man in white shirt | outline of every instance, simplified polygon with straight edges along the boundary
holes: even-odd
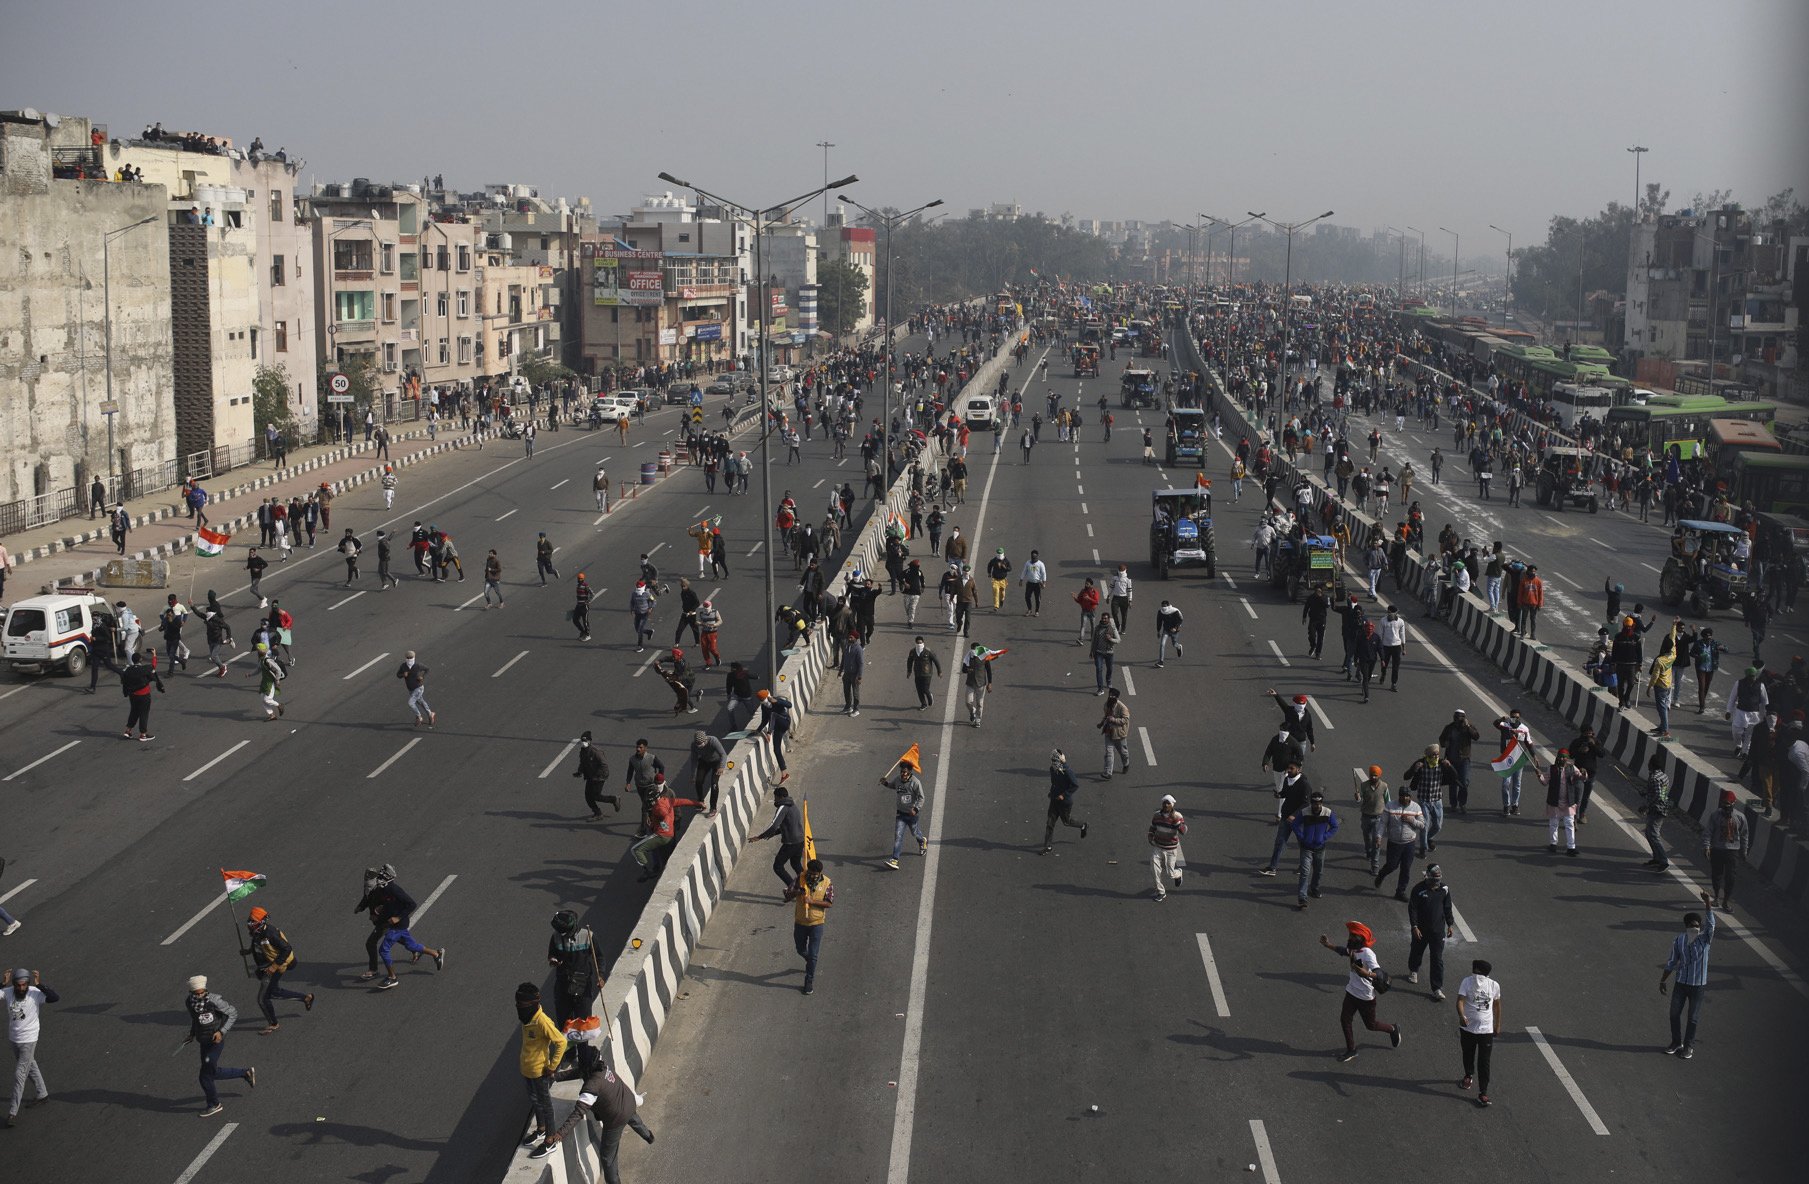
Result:
[[[1472,962],[1472,974],[1465,977],[1459,987],[1456,1008],[1460,1026],[1460,1039],[1464,1075],[1460,1087],[1467,1090],[1475,1083],[1479,1089],[1477,1104],[1480,1108],[1492,1105],[1488,1095],[1493,1041],[1501,1026],[1500,1006],[1501,988],[1490,976],[1493,967],[1487,960],[1477,959]]]
[[[49,1098],[49,1090],[35,1059],[35,1047],[39,1039],[42,1009],[46,1004],[58,1002],[60,998],[55,991],[42,985],[39,972],[20,967],[11,971],[7,977],[10,985],[4,990],[8,1029],[7,1036],[16,1057],[15,1077],[5,1123],[8,1128],[15,1126],[28,1079],[36,1087],[37,1097],[29,1104],[36,1106]]]
[[[1374,886],[1379,888],[1390,873],[1399,868],[1395,899],[1407,900],[1407,889],[1420,838],[1426,827],[1423,810],[1413,799],[1410,785],[1400,785],[1397,791],[1397,801],[1383,807],[1383,832],[1387,853],[1384,865],[1374,878]]]
[[[1375,982],[1381,971],[1372,947],[1373,933],[1360,922],[1345,922],[1349,935],[1344,947],[1333,945],[1323,933],[1319,940],[1323,947],[1348,958],[1349,972],[1340,1017],[1346,1048],[1337,1058],[1341,1063],[1353,1060],[1357,1054],[1352,1019],[1361,1015],[1366,1030],[1387,1033],[1394,1048],[1400,1047],[1402,1035],[1398,1025],[1379,1022],[1376,1017],[1377,992]]]
[[[1026,615],[1034,617],[1040,615],[1040,602],[1043,587],[1048,578],[1047,568],[1038,551],[1032,550],[1020,573],[1019,582],[1023,586],[1026,606]]]

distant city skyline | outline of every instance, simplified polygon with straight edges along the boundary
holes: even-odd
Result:
[[[499,182],[533,184],[545,197],[587,197],[604,218],[668,188],[656,175],[666,170],[750,205],[783,200],[822,183],[826,140],[831,174],[859,174],[852,196],[869,205],[913,206],[940,196],[955,215],[1011,200],[1052,217],[1193,222],[1201,211],[1236,220],[1252,209],[1289,221],[1332,208],[1343,226],[1449,225],[1482,246],[1495,223],[1532,245],[1554,215],[1586,216],[1635,195],[1633,145],[1645,146],[1639,173],[1670,188],[1674,210],[1696,193],[1726,188],[1750,206],[1789,186],[1809,192],[1809,159],[1800,114],[1808,108],[1809,7],[1793,0],[1734,0],[1709,12],[1677,0],[1654,0],[1633,10],[1535,0],[1511,10],[1454,10],[1422,0],[1375,8],[1149,2],[1120,7],[1108,23],[1079,0],[1052,0],[1031,23],[1012,10],[933,3],[907,13],[781,0],[758,9],[707,3],[694,11],[703,37],[680,36],[662,7],[613,8],[604,27],[586,5],[554,4],[498,29],[494,7],[444,0],[424,25],[416,11],[327,1],[306,9],[219,10],[181,1],[149,9],[115,0],[76,0],[15,11],[0,55],[1,105],[93,117],[124,138],[152,122],[286,148],[309,162],[305,180],[406,182],[439,173],[461,191]],[[84,70],[48,49],[80,44]]]

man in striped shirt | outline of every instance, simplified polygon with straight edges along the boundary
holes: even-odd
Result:
[[[1671,1044],[1663,1051],[1686,1060],[1693,1058],[1693,1042],[1697,1029],[1706,983],[1711,945],[1716,927],[1713,896],[1704,891],[1700,895],[1706,914],[1686,913],[1683,919],[1684,931],[1674,939],[1670,955],[1661,974],[1659,988],[1661,995],[1667,993],[1667,982],[1675,972],[1676,982],[1670,1001]],[[1687,1025],[1679,1026],[1686,1004],[1688,1008]]]
[[[1150,862],[1155,882],[1154,899],[1159,902],[1166,898],[1168,887],[1165,878],[1177,889],[1182,885],[1183,858],[1179,839],[1188,831],[1185,820],[1175,807],[1175,797],[1165,794],[1148,830],[1148,839],[1152,849]]]

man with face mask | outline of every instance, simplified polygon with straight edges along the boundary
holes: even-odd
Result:
[[[578,767],[571,775],[584,778],[585,800],[593,819],[603,816],[600,807],[603,802],[608,802],[616,813],[620,812],[619,797],[603,793],[609,774],[608,762],[599,749],[593,744],[592,733],[588,730],[582,733],[579,744]]]
[[[1711,874],[1712,892],[1725,912],[1731,909],[1731,896],[1739,863],[1744,861],[1750,848],[1750,832],[1745,815],[1736,809],[1736,793],[1730,789],[1721,792],[1719,808],[1703,828],[1703,847],[1708,857]]]
[[[918,635],[915,639],[912,649],[907,653],[905,662],[906,672],[913,680],[921,711],[933,705],[932,676],[941,676],[940,661],[927,648],[924,638]]]
[[[1083,841],[1090,829],[1087,823],[1073,821],[1071,817],[1074,796],[1080,787],[1079,779],[1070,766],[1063,750],[1057,747],[1051,755],[1049,801],[1045,832],[1044,845],[1040,854],[1051,853],[1054,829],[1058,822],[1065,827],[1080,829]]]
[[[1391,691],[1398,691],[1400,664],[1407,638],[1407,623],[1399,614],[1398,607],[1392,604],[1387,607],[1386,616],[1375,626],[1381,649],[1380,681],[1388,681]]]
[[[804,995],[812,995],[827,911],[835,902],[832,882],[824,872],[822,860],[812,859],[806,865],[802,876],[788,887],[784,898],[794,903],[794,942],[797,953],[805,961],[805,978],[801,990]]]
[[[415,651],[406,652],[396,677],[405,681],[408,697],[407,704],[414,716],[416,727],[423,723],[432,728],[437,720],[437,716],[425,699],[425,681],[429,669],[417,662]]]
[[[1671,1043],[1664,1052],[1687,1060],[1693,1058],[1693,1043],[1698,1024],[1707,976],[1710,951],[1716,928],[1713,897],[1706,891],[1699,895],[1705,907],[1705,914],[1686,913],[1683,918],[1683,932],[1674,939],[1669,957],[1661,974],[1659,990],[1662,995],[1667,993],[1667,984],[1674,972],[1677,980],[1670,1002]],[[1681,1022],[1686,1005],[1688,1009],[1687,1025]]]
[[[519,1065],[530,1104],[533,1127],[523,1141],[522,1146],[545,1145],[554,1130],[551,1089],[557,1067],[563,1058],[567,1042],[560,1029],[540,1006],[540,989],[534,983],[522,982],[516,990],[514,1000],[521,1028],[521,1044]]]
[[[1346,1048],[1337,1058],[1340,1062],[1348,1062],[1358,1056],[1352,1020],[1360,1015],[1367,1030],[1387,1033],[1394,1048],[1400,1047],[1402,1036],[1399,1025],[1383,1023],[1376,1018],[1377,981],[1382,972],[1372,947],[1373,935],[1368,927],[1358,922],[1346,922],[1349,935],[1344,946],[1333,945],[1323,933],[1319,939],[1321,946],[1349,959],[1349,971],[1340,1017]]]

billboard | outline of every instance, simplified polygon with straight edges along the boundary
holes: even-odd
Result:
[[[648,306],[660,304],[665,296],[661,252],[600,248],[591,256],[592,266],[591,280],[593,303],[598,306]]]

